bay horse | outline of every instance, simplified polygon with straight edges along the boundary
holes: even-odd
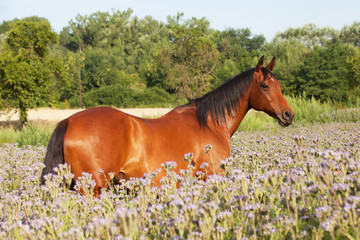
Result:
[[[42,173],[41,182],[44,183],[44,176],[50,173],[54,173],[53,169],[60,164],[67,163],[71,168],[75,182],[84,172],[91,173],[96,183],[94,195],[99,196],[101,188],[108,188],[109,178],[110,171],[116,174],[121,173],[123,179],[127,180],[132,177],[139,178],[160,168],[162,163],[173,161],[178,162],[174,172],[179,173],[179,169],[187,169],[188,163],[184,161],[184,154],[192,153],[196,173],[204,162],[209,162],[209,156],[204,152],[204,147],[210,144],[213,164],[209,164],[206,170],[207,174],[221,173],[220,161],[230,157],[230,139],[237,129],[249,109],[253,109],[264,112],[276,119],[281,126],[289,126],[293,121],[294,113],[282,94],[280,84],[276,79],[272,71],[275,65],[275,56],[267,66],[263,68],[264,60],[263,55],[258,62],[257,66],[234,77],[216,89],[184,105],[177,107],[158,119],[144,119],[130,115],[109,107],[97,107],[88,109],[75,114],[59,122],[50,139],[44,162],[45,166]],[[166,173],[162,170],[152,181],[153,186],[160,186],[160,180]],[[103,173],[99,173],[99,169],[103,169]]]

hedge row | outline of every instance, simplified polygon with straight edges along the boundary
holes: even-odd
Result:
[[[122,108],[145,107],[172,107],[181,103],[185,103],[185,99],[180,99],[174,94],[170,94],[164,90],[156,87],[152,88],[142,89],[130,89],[125,87],[121,85],[112,85],[99,88],[90,92],[83,94],[82,99],[82,105],[87,108],[102,105],[112,106]],[[70,107],[79,107],[79,97],[75,97],[70,100]]]

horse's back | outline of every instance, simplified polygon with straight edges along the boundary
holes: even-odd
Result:
[[[85,140],[93,143],[98,142],[107,143],[108,141],[111,146],[110,141],[114,139],[117,134],[126,133],[126,130],[130,128],[130,115],[122,112],[116,109],[107,107],[99,107],[95,108],[91,108],[75,114],[69,117],[68,130],[65,137],[68,141],[76,141],[76,140],[80,141]]]

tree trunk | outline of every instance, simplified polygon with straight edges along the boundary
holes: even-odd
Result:
[[[26,104],[24,104],[20,99],[19,104],[19,116],[20,124],[19,128],[21,129],[26,125],[28,121],[27,117],[28,117]]]
[[[82,108],[82,92],[81,77],[81,67],[79,67],[78,70],[79,88],[79,96],[80,108]]]

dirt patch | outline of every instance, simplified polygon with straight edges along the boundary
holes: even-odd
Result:
[[[85,110],[83,109],[71,109],[65,110],[45,108],[41,108],[37,109],[33,109],[28,111],[28,120],[40,120],[55,121],[59,121],[68,117],[76,113]],[[140,117],[152,118],[161,116],[169,112],[172,108],[130,108],[128,109],[118,109],[124,112],[135,116]],[[5,121],[15,121],[19,120],[19,113],[15,111],[11,111],[10,113],[4,114],[0,113],[0,121],[4,122]]]

